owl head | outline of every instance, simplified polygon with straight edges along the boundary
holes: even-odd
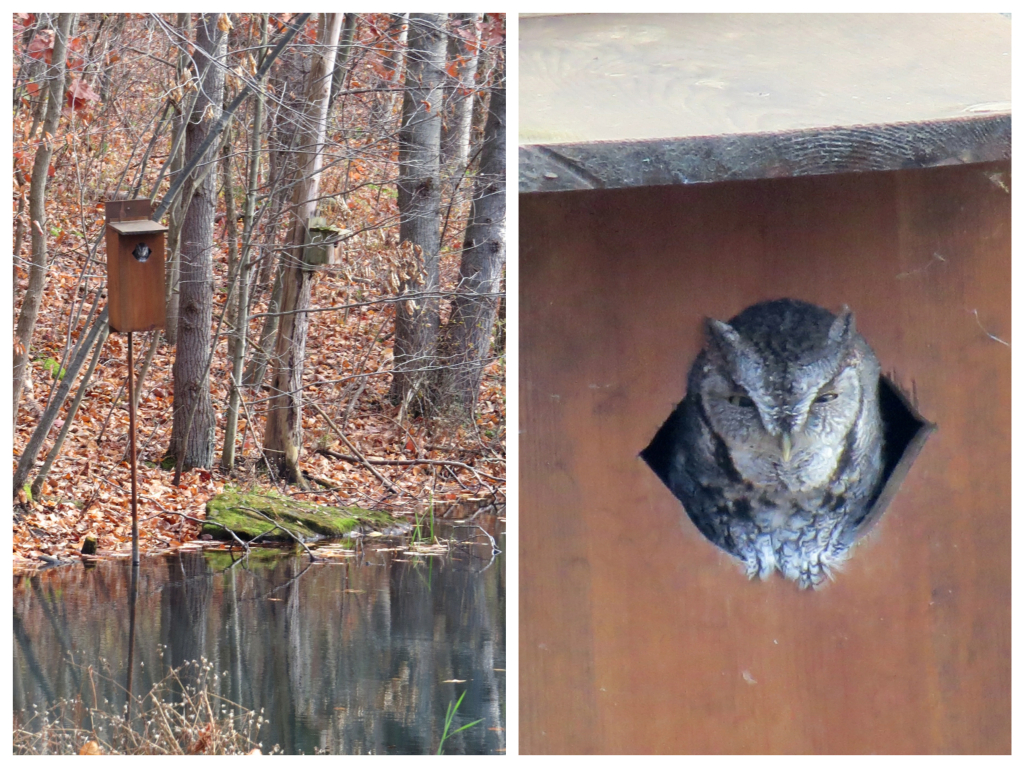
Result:
[[[690,385],[699,395],[708,426],[726,445],[733,463],[743,478],[755,484],[784,484],[791,490],[821,485],[832,475],[865,399],[877,397],[878,362],[862,337],[856,332],[853,314],[845,306],[838,316],[812,304],[784,299],[755,304],[727,322],[706,319],[706,345],[692,372]]]

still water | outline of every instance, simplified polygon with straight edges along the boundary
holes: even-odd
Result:
[[[134,630],[133,693],[141,697],[171,668],[197,658],[212,664],[211,692],[254,711],[262,710],[268,721],[258,734],[265,753],[276,743],[285,754],[423,754],[437,751],[448,706],[465,693],[452,727],[483,720],[444,742],[445,754],[504,754],[505,748],[505,559],[476,528],[460,526],[437,531],[439,535],[459,540],[444,556],[413,556],[385,539],[353,544],[355,553],[311,564],[307,556],[260,550],[233,567],[226,552],[187,552],[172,556],[143,558],[138,574]],[[24,726],[32,712],[80,695],[91,705],[93,685],[101,707],[123,710],[130,631],[131,566],[124,561],[105,561],[90,567],[76,565],[14,577],[14,724]],[[505,550],[503,527],[491,529],[499,549]]]

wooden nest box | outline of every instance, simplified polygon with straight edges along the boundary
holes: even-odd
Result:
[[[350,234],[350,231],[327,223],[327,219],[320,217],[310,217],[307,229],[306,245],[304,251],[304,263],[311,267],[337,264],[340,249],[336,247],[341,237]]]
[[[164,244],[167,227],[150,219],[153,207],[148,199],[108,201],[106,205],[107,228],[106,233],[109,323],[111,331],[122,332],[147,331],[165,327],[165,293]]]
[[[519,183],[520,475],[520,753],[525,754],[663,754],[1010,753],[1011,431],[1011,155],[1010,20],[999,14],[682,14],[548,14],[519,19]],[[684,450],[660,428],[687,391],[687,372],[704,345],[704,317],[726,320],[758,301],[794,298],[836,311],[846,304],[881,363],[888,484],[858,532],[877,522],[831,584],[805,592],[779,575],[750,582],[737,560],[708,541],[661,479]]]

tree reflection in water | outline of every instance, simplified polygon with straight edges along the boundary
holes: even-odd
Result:
[[[208,659],[217,675],[212,693],[250,709],[262,710],[269,723],[259,735],[266,748],[278,743],[285,753],[432,753],[437,749],[448,704],[465,692],[454,727],[482,718],[482,723],[455,735],[444,744],[446,754],[503,754],[505,746],[505,566],[503,553],[491,561],[491,543],[471,528],[449,528],[439,534],[479,543],[454,546],[447,557],[415,557],[386,543],[360,549],[354,555],[310,564],[309,558],[256,549],[248,560],[230,567],[230,555],[212,552],[144,559],[138,577],[133,678],[135,695],[147,690],[170,669],[193,659]],[[127,562],[103,562],[92,567],[74,566],[14,577],[14,711],[46,708],[62,698],[82,695],[92,704],[79,667],[68,663],[69,653],[80,666],[93,665],[106,679],[95,678],[99,706],[123,708],[128,653],[131,568]]]

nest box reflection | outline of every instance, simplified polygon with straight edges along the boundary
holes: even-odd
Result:
[[[135,247],[132,253],[135,259],[141,263],[146,262],[151,255],[152,251],[146,243],[140,242]]]

